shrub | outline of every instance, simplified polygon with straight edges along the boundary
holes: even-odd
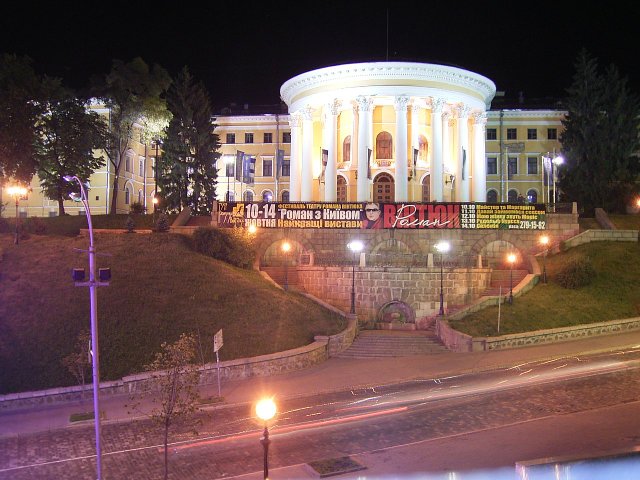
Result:
[[[558,273],[556,279],[559,284],[565,288],[572,289],[576,289],[587,285],[591,283],[596,274],[596,272],[589,258],[585,257],[572,260],[563,270]]]
[[[198,252],[226,262],[241,268],[250,268],[254,260],[255,254],[255,249],[253,245],[253,239],[241,229],[235,229],[227,230],[208,227],[202,227],[195,230],[193,237],[194,249]]]
[[[130,213],[135,214],[141,214],[145,213],[145,208],[142,203],[138,202],[133,202],[130,206]]]
[[[158,218],[156,225],[156,230],[159,232],[165,232],[169,231],[170,227],[168,218],[166,214],[162,213],[161,213]]]
[[[125,227],[128,233],[133,233],[135,228],[135,223],[132,217],[130,216],[128,216],[125,225]]]

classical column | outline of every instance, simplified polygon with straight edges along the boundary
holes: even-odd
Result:
[[[300,200],[304,202],[312,201],[313,189],[313,172],[312,168],[313,152],[313,109],[308,105],[302,112],[303,125],[302,128],[302,135],[303,139],[302,144],[301,186],[300,196]]]
[[[324,202],[335,202],[337,198],[337,150],[336,146],[337,140],[337,120],[341,104],[336,98],[334,101],[326,105],[325,114],[325,123],[324,127],[325,141],[326,148],[328,152],[328,156],[324,179],[325,183]]]
[[[459,159],[458,164],[458,169],[456,175],[457,194],[457,199],[462,202],[466,202],[470,201],[470,195],[471,185],[469,180],[471,168],[471,161],[469,149],[468,117],[470,110],[468,106],[461,104],[458,109],[458,149],[457,154]]]
[[[417,151],[419,155],[419,128],[418,119],[421,106],[414,103],[411,106],[411,128],[410,141],[409,160],[413,177],[413,182],[419,183],[420,179],[417,174],[414,162],[414,152]],[[415,187],[410,187],[409,195],[409,200],[421,200],[421,194],[418,194],[418,198],[413,198],[415,195]],[[421,193],[421,188],[419,190]]]
[[[477,112],[473,114],[474,123],[473,126],[473,165],[472,167],[473,201],[482,202],[486,202],[486,169],[485,146],[485,129],[487,117],[485,112]]]
[[[368,142],[369,134],[371,127],[371,117],[370,113],[373,107],[373,100],[371,97],[359,96],[355,99],[358,111],[358,154],[357,187],[357,201],[362,202],[369,200],[368,156],[368,150],[370,146]]]
[[[432,117],[431,121],[432,125],[432,151],[430,183],[431,197],[432,201],[443,202],[443,152],[442,129],[442,114],[444,103],[444,99],[440,98],[433,98],[431,102]]]
[[[451,144],[450,125],[451,113],[448,109],[443,111],[442,116],[442,166],[443,186],[442,201],[451,201],[451,183],[446,183],[450,181],[449,173],[451,172]]]
[[[408,202],[408,169],[407,146],[407,127],[407,106],[409,98],[405,96],[400,96],[395,98],[394,105],[396,117],[395,161],[395,202]]]
[[[302,116],[297,112],[290,115],[291,140],[290,161],[290,177],[289,181],[290,199],[292,201],[299,201],[300,199],[301,152],[300,129],[302,125]]]

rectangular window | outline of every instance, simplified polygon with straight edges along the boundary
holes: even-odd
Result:
[[[226,136],[226,143],[229,144],[235,144],[235,134],[233,133],[227,133]]]
[[[272,133],[264,133],[263,143],[272,143]]]
[[[538,173],[538,161],[537,157],[528,157],[527,160],[527,174],[530,175],[537,175]]]
[[[527,139],[530,140],[537,140],[537,129],[533,128],[534,129],[527,129]]]
[[[263,176],[271,177],[273,174],[273,170],[272,165],[273,167],[273,162],[270,158],[269,160],[263,160],[262,165],[263,163]]]
[[[254,142],[253,133],[245,133],[245,143],[249,144]]]
[[[517,158],[515,157],[509,157],[508,160],[508,175],[510,176],[517,175],[518,173],[518,169]]]
[[[497,138],[497,132],[496,128],[487,128],[486,133],[486,139],[489,140],[496,140]]]
[[[557,140],[557,129],[555,128],[548,128],[547,131],[547,138],[550,140]]]
[[[131,157],[128,155],[126,155],[125,160],[125,171],[127,172],[131,172]]]
[[[487,174],[491,174],[493,175],[497,174],[497,157],[488,157],[487,160]]]
[[[507,128],[507,140],[517,140],[517,129],[515,128]]]
[[[139,159],[139,174],[140,176],[144,176],[144,159]]]
[[[291,133],[289,132],[283,132],[283,143],[291,143]]]
[[[281,175],[284,176],[290,176],[290,161],[289,159],[285,159],[282,163],[282,170]]]

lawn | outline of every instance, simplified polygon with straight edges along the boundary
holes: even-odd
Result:
[[[98,312],[101,370],[102,380],[112,380],[140,370],[148,363],[164,341],[173,342],[184,332],[194,332],[200,340],[200,359],[204,362],[213,360],[212,337],[220,329],[224,330],[224,346],[219,352],[222,360],[246,357],[276,352],[308,344],[316,334],[335,334],[347,326],[342,318],[300,295],[284,292],[264,280],[257,272],[239,269],[191,250],[190,237],[165,233],[148,234],[96,234],[97,265],[112,269],[111,286],[98,288]],[[90,324],[89,293],[86,287],[74,287],[70,271],[75,267],[88,268],[87,254],[88,238],[32,235],[14,246],[12,234],[0,234],[0,333],[0,394],[74,384],[73,377],[61,366],[62,358],[73,350],[78,333]]]
[[[640,244],[621,242],[592,242],[556,255],[547,257],[546,263],[549,280],[547,284],[540,283],[525,295],[514,299],[513,305],[503,304],[500,309],[500,330],[498,333],[498,306],[490,307],[450,323],[453,328],[473,336],[489,336],[568,326],[640,316]],[[590,259],[597,273],[591,284],[577,289],[565,289],[557,283],[556,276],[571,260],[586,257]]]

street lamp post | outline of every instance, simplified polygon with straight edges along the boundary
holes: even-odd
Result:
[[[351,292],[350,313],[355,315],[355,271],[356,257],[359,252],[362,251],[364,245],[361,241],[357,240],[353,240],[347,245],[349,249],[353,252],[352,267],[352,281]]]
[[[284,241],[281,246],[282,251],[284,255],[285,265],[284,286],[284,290],[288,292],[288,269],[289,257],[289,253],[291,249],[291,245],[288,241]]]
[[[556,205],[558,196],[556,190],[557,170],[558,166],[562,164],[564,160],[562,156],[555,156],[552,161],[553,165],[553,211],[556,212]]]
[[[227,188],[226,201],[231,201],[230,196],[230,184],[229,165],[230,165],[235,162],[233,157],[225,157],[224,164],[225,162],[225,174],[227,177]]]
[[[95,441],[96,445],[96,467],[98,480],[102,479],[101,432],[99,401],[99,356],[98,333],[97,302],[97,286],[109,286],[110,269],[99,269],[98,278],[96,278],[95,250],[91,214],[86,192],[84,185],[77,176],[65,176],[64,179],[68,182],[77,182],[80,187],[80,196],[74,193],[70,195],[72,199],[83,203],[88,223],[89,235],[89,282],[83,282],[85,276],[83,269],[74,269],[73,276],[76,286],[88,286],[90,294],[91,338],[94,416]]]
[[[546,262],[546,258],[548,250],[549,238],[547,235],[543,235],[540,239],[540,243],[542,244],[544,248],[543,259],[543,267],[542,280],[545,285],[547,283]]]
[[[445,241],[441,241],[434,246],[440,254],[440,301],[439,316],[444,316],[444,305],[443,282],[443,255],[448,252],[450,248],[450,244]]]
[[[268,480],[268,449],[271,442],[269,438],[268,423],[275,415],[277,410],[276,405],[272,398],[260,400],[256,405],[256,416],[264,422],[264,426],[263,437],[260,441],[263,446],[264,458],[263,472],[264,472],[263,478]]]
[[[12,186],[7,189],[8,194],[14,197],[15,201],[15,233],[14,244],[19,244],[19,199],[27,194],[27,189],[24,187],[16,185],[17,186]]]
[[[507,260],[510,265],[510,287],[509,300],[509,304],[513,305],[513,266],[516,260],[516,255],[512,253],[511,253],[507,256]]]

